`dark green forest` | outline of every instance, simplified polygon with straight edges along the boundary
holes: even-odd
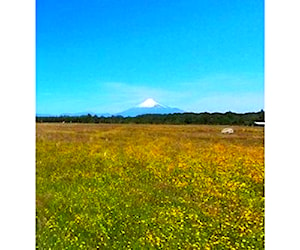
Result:
[[[255,112],[243,113],[243,114],[231,112],[221,113],[210,113],[206,112],[202,113],[186,113],[164,114],[149,114],[141,115],[134,117],[128,117],[116,116],[106,117],[94,115],[70,116],[58,116],[36,117],[36,122],[45,122],[86,123],[107,123],[126,124],[130,123],[137,124],[202,124],[225,125],[245,125],[250,126],[254,125],[254,121],[264,121],[264,113],[266,113],[262,110],[259,112]]]

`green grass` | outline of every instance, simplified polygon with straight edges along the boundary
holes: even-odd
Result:
[[[236,134],[223,136],[220,132],[223,126],[184,126],[138,125],[50,124],[37,124],[36,154],[36,244],[38,249],[259,249],[264,249],[264,132],[262,128],[234,127]]]

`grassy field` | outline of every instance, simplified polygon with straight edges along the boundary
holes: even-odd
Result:
[[[36,124],[36,244],[38,249],[264,249],[264,129],[259,127],[233,127],[235,132],[232,136],[219,133],[224,126],[126,125],[92,124]]]

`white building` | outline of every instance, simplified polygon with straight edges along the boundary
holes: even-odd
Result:
[[[265,126],[265,122],[257,122],[259,121],[256,122],[255,120],[254,124],[258,126]]]

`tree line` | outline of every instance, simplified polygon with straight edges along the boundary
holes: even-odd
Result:
[[[82,123],[109,123],[126,124],[130,123],[137,124],[198,124],[225,125],[245,125],[249,126],[254,125],[254,121],[264,121],[264,113],[266,113],[262,110],[258,112],[240,113],[229,112],[223,113],[214,112],[216,113],[210,113],[206,112],[202,113],[186,113],[164,114],[149,114],[141,115],[134,117],[128,117],[116,116],[106,117],[88,114],[89,115],[75,116],[58,116],[36,117],[36,122],[49,122]]]

